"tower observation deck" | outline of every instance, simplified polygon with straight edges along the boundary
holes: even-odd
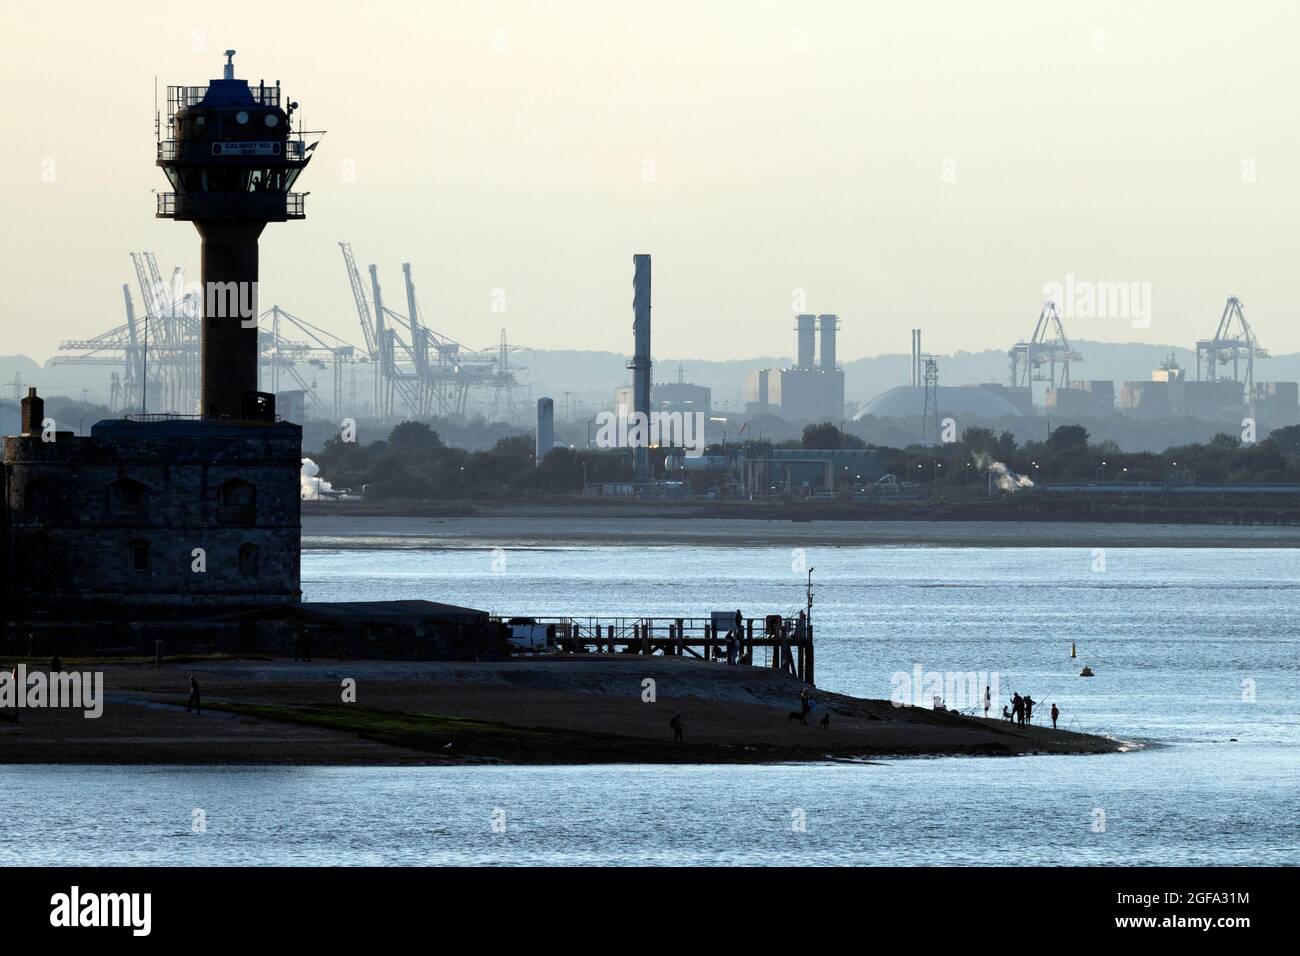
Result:
[[[304,195],[290,191],[315,148],[291,128],[295,102],[281,108],[281,88],[234,78],[233,50],[228,50],[222,78],[203,86],[168,87],[166,137],[158,142],[157,161],[175,191],[157,194],[156,217],[194,222],[202,241],[201,414],[203,418],[251,421],[274,420],[273,397],[258,391],[258,239],[266,223],[305,218]]]

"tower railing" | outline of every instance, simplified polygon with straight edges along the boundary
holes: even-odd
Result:
[[[156,218],[232,218],[263,217],[270,221],[305,218],[305,193],[271,193],[238,192],[182,193],[167,192],[156,194]]]
[[[167,101],[168,123],[180,109],[197,105],[206,97],[209,87],[205,86],[167,86]],[[280,103],[280,87],[276,86],[254,85],[250,83],[249,89],[255,105],[269,107],[278,107]]]
[[[208,160],[212,157],[211,143],[205,143],[198,149],[184,149],[188,144],[178,143],[174,138],[157,142],[157,160],[164,162],[189,159],[198,160]],[[293,162],[305,162],[307,147],[306,140],[295,135],[283,143],[283,152],[270,156],[256,155],[249,158],[260,160],[271,159],[283,159]],[[279,144],[279,140],[269,140],[265,142]],[[225,155],[234,155],[232,152]]]

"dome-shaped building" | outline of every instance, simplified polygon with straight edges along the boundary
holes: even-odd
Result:
[[[938,410],[941,415],[987,418],[1022,417],[1023,412],[994,391],[978,386],[938,386]],[[921,386],[898,386],[885,391],[863,406],[854,416],[855,421],[870,416],[878,418],[896,418],[921,417],[924,407],[926,390]]]

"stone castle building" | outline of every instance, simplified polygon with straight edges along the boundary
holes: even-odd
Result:
[[[140,608],[206,610],[289,604],[300,601],[299,575],[301,427],[293,423],[269,421],[259,423],[173,418],[152,421],[112,420],[97,423],[86,438],[46,428],[42,401],[31,388],[23,403],[23,434],[4,438],[0,571],[7,617],[113,616]]]

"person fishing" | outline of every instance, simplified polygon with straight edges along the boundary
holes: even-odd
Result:
[[[1055,702],[1052,705],[1050,714],[1052,722],[1053,729],[1057,729],[1057,723],[1059,716],[1059,710]]]
[[[986,685],[984,696],[984,715],[985,719],[988,719],[991,706],[991,692],[990,685]]]
[[[1032,723],[1032,714],[1034,702],[1031,695],[1026,695],[1023,702],[1024,714],[1024,723]]]
[[[1014,721],[1018,724],[1024,726],[1024,702],[1022,697],[1018,693],[1014,693],[1012,700],[1012,712]]]

